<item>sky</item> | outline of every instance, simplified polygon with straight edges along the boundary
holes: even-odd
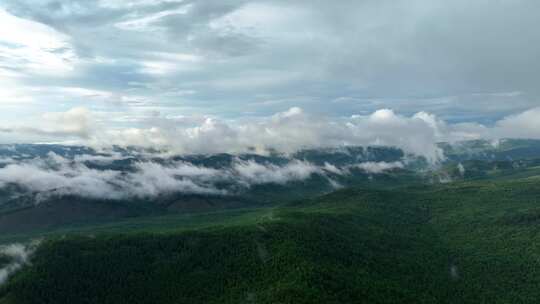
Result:
[[[523,137],[540,138],[540,31],[539,20],[540,2],[535,0],[399,0],[311,1],[259,0],[1,0],[0,5],[0,143],[23,142],[54,142],[96,145],[115,144],[168,147],[183,152],[238,152],[250,147],[290,150],[308,146],[355,144],[388,144],[438,158],[433,142],[482,138]]]

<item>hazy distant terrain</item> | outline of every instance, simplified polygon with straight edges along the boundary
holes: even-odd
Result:
[[[409,168],[409,160],[400,150],[392,148],[366,148],[358,147],[318,150],[306,150],[290,155],[272,153],[268,155],[246,154],[238,155],[224,154],[177,156],[158,151],[138,150],[116,148],[99,152],[88,148],[48,145],[0,146],[0,189],[3,193],[0,199],[0,231],[15,232],[81,222],[168,213],[206,211],[230,208],[263,206],[279,200],[292,200],[322,194],[356,183],[384,183],[404,175],[417,179]]]

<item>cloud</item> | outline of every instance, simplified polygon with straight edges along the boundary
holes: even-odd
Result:
[[[477,1],[455,0],[341,1],[337,4],[323,1],[237,0],[211,1],[161,1],[4,0],[0,6],[0,105],[10,110],[0,112],[0,120],[5,121],[26,115],[32,124],[44,112],[55,112],[81,106],[108,114],[121,113],[133,122],[148,107],[173,115],[219,115],[221,119],[241,117],[250,114],[265,116],[297,106],[317,114],[328,113],[333,117],[370,113],[382,108],[391,108],[400,113],[429,112],[452,122],[474,120],[483,124],[490,124],[502,117],[538,106],[540,91],[536,83],[540,70],[536,56],[539,52],[537,21],[538,2],[533,0],[507,1]],[[64,95],[57,88],[79,88]],[[128,125],[138,130],[141,126],[135,122]]]
[[[124,180],[122,186],[128,189],[120,189],[121,192],[127,190],[127,196],[142,197],[152,197],[175,193],[208,194],[225,194],[228,192],[216,188],[212,182],[218,180],[220,172],[214,169],[195,166],[187,163],[177,163],[170,166],[161,165],[153,162],[141,162],[136,165],[136,171],[128,175]]]
[[[459,174],[463,177],[465,174],[466,170],[462,163],[459,163],[457,166],[457,168],[459,172]]]
[[[185,163],[176,163],[172,165],[164,165],[148,161],[136,163],[131,172],[90,168],[81,162],[81,158],[76,157],[72,161],[54,153],[50,152],[46,158],[37,158],[10,164],[0,169],[0,188],[9,184],[15,184],[31,192],[37,193],[40,198],[59,195],[72,195],[100,199],[123,199],[131,197],[138,198],[153,197],[173,193],[218,194],[226,193],[216,188],[209,182],[217,171],[209,168],[201,168]],[[91,159],[83,156],[82,160],[87,161]],[[104,163],[104,159],[99,159],[100,163]]]
[[[494,131],[491,137],[505,138],[529,138],[540,139],[540,107],[528,110],[524,112],[506,117],[495,124]]]
[[[293,153],[301,149],[350,146],[387,146],[399,148],[407,154],[424,157],[428,162],[435,163],[446,158],[436,143],[480,139],[496,140],[503,138],[540,138],[540,111],[537,107],[518,114],[505,117],[490,126],[477,123],[449,123],[430,113],[419,112],[410,116],[401,115],[390,109],[381,109],[369,114],[335,118],[307,113],[299,107],[294,107],[267,117],[250,117],[233,120],[225,120],[207,116],[167,116],[156,113],[146,116],[142,116],[140,122],[143,127],[113,128],[107,127],[107,118],[81,107],[62,112],[53,112],[44,114],[41,129],[23,125],[0,128],[0,132],[9,134],[27,142],[37,138],[42,142],[47,140],[51,142],[68,142],[100,148],[105,148],[113,145],[126,146],[136,146],[157,149],[175,154],[255,153],[266,154],[275,151],[286,153]]]
[[[45,196],[57,194],[60,195],[66,195],[71,194],[94,198],[120,198],[121,194],[116,190],[114,181],[119,179],[121,174],[118,172],[107,170],[102,171],[89,168],[82,164],[69,164],[68,161],[59,156],[54,155],[44,160],[32,160],[8,165],[0,169],[0,186],[5,186],[9,184],[16,184],[29,191]]]
[[[323,168],[324,171],[338,175],[340,175],[344,174],[343,170],[339,168],[334,165],[327,162],[325,162]]]
[[[38,140],[43,141],[74,138],[83,139],[88,139],[91,133],[98,132],[97,127],[93,119],[91,111],[83,107],[76,107],[63,112],[46,112],[41,115],[40,122],[30,125],[19,125],[4,127],[0,128],[0,132],[5,133],[11,133],[25,137],[33,138],[33,141]]]
[[[402,169],[406,166],[400,161],[395,161],[397,162],[366,162],[355,165],[354,167],[362,170],[369,173],[374,173],[376,174],[381,173],[385,171],[396,169]]]
[[[17,17],[0,8],[0,58],[2,58],[0,66],[0,71],[5,70],[13,72],[17,75],[34,74],[41,74],[48,75],[56,73],[66,73],[73,69],[72,61],[75,59],[75,55],[70,47],[68,36],[59,32],[48,26],[41,23]]]
[[[88,137],[91,130],[94,126],[90,125],[92,124],[91,112],[87,108],[81,107],[76,107],[78,108],[73,108],[65,112],[53,113],[45,113],[43,116],[44,119],[50,122],[54,127],[48,133],[57,133],[69,135],[73,135],[84,138]]]
[[[0,187],[4,187],[10,184],[15,184],[26,190],[37,194],[39,199],[44,199],[50,196],[63,195],[72,195],[100,199],[148,198],[176,193],[224,195],[229,194],[232,189],[221,189],[217,185],[221,183],[231,184],[235,187],[249,187],[256,184],[273,183],[284,184],[290,181],[303,180],[308,178],[314,173],[323,173],[320,169],[306,162],[294,161],[282,166],[237,160],[229,167],[218,169],[198,166],[182,161],[167,161],[163,159],[159,162],[141,159],[135,162],[133,166],[123,167],[122,171],[103,169],[96,169],[89,167],[81,161],[88,162],[107,163],[104,156],[95,159],[88,157],[76,156],[71,160],[51,152],[44,158],[37,158],[9,163],[4,167],[0,169]],[[111,156],[110,162],[118,158]]]
[[[230,195],[245,191],[254,185],[267,184],[285,185],[291,182],[304,181],[316,175],[328,180],[329,184],[337,187],[338,183],[334,179],[339,176],[343,177],[353,174],[350,169],[358,168],[368,173],[379,174],[386,171],[404,167],[403,162],[369,162],[339,166],[328,163],[319,166],[305,160],[281,158],[280,162],[271,162],[270,158],[264,159],[243,159],[235,157],[217,167],[200,165],[196,165],[186,160],[175,160],[169,156],[151,153],[135,155],[123,154],[122,158],[116,153],[101,153],[96,155],[76,154],[70,157],[64,157],[50,151],[47,155],[40,157],[16,159],[11,158],[0,169],[0,189],[14,184],[23,193],[33,193],[37,203],[54,197],[70,195],[98,199],[116,200],[125,199],[144,199],[177,194]],[[130,162],[122,161],[130,158]]]
[[[83,163],[85,162],[89,162],[97,164],[105,165],[110,164],[115,161],[120,160],[129,159],[130,157],[131,156],[126,156],[121,153],[112,151],[113,152],[109,151],[108,152],[107,154],[99,154],[95,155],[87,154],[78,154],[74,156],[74,161]]]
[[[251,160],[248,161],[237,161],[233,166],[233,175],[239,176],[240,182],[248,185],[257,184],[273,183],[280,184],[285,184],[292,181],[299,181],[307,179],[313,174],[317,173],[322,174],[321,168],[304,161],[294,160],[283,166],[279,166],[270,164],[264,165]]]
[[[11,157],[0,157],[0,165],[10,164],[16,162],[16,160]]]
[[[0,286],[5,283],[10,276],[15,272],[28,263],[30,257],[36,249],[39,244],[39,241],[34,241],[29,244],[20,244],[0,245],[0,256],[3,256],[9,259],[9,263],[0,268]]]
[[[189,126],[176,124],[174,120],[163,118],[153,118],[148,122],[153,124],[147,128],[132,128],[121,130],[114,130],[104,135],[93,138],[92,144],[97,145],[113,142],[122,145],[139,145],[149,147],[160,147],[180,153],[237,153],[250,152],[267,153],[271,150],[290,153],[306,148],[377,145],[398,147],[408,153],[424,156],[430,161],[434,162],[443,159],[442,153],[436,145],[437,140],[442,139],[436,126],[417,117],[407,117],[395,114],[392,110],[385,109],[377,111],[370,115],[334,119],[308,114],[298,107],[294,107],[286,111],[268,117],[231,122],[209,117]]]

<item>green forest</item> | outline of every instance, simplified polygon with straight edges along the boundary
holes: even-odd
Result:
[[[14,275],[0,290],[1,303],[343,303],[535,303],[540,296],[539,206],[540,180],[532,176],[520,179],[467,181],[443,185],[414,185],[391,189],[350,188],[319,197],[291,202],[270,208],[181,216],[158,217],[144,220],[133,220],[105,229],[99,225],[51,233],[43,240],[30,264]]]

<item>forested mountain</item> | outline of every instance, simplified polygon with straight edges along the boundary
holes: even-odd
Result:
[[[537,266],[540,254],[532,244],[538,242],[536,224],[538,217],[539,176],[509,181],[460,182],[444,185],[416,186],[390,190],[355,188],[341,190],[321,197],[260,209],[194,215],[188,218],[180,216],[122,222],[107,226],[95,226],[52,234],[42,242],[33,254],[32,263],[15,274],[1,290],[2,303],[295,303],[507,303],[511,302],[534,303],[539,296]]]
[[[534,247],[537,233],[540,161],[521,152],[535,148],[535,141],[508,141],[497,147],[477,142],[460,143],[456,146],[441,145],[449,155],[442,163],[430,164],[391,148],[356,148],[305,150],[292,155],[221,155],[163,156],[157,152],[117,150],[104,153],[82,148],[27,145],[4,149],[4,162],[0,175],[3,179],[0,248],[0,303],[411,303],[534,303],[540,295],[536,287],[540,283],[536,265],[540,254]],[[159,182],[175,181],[171,187],[183,187],[188,179],[200,187],[138,197],[128,183],[145,182],[156,183],[159,176]],[[69,184],[69,189],[45,196],[46,180],[64,176],[86,182]],[[35,189],[26,188],[15,179],[7,180],[7,173],[33,168]],[[126,196],[93,196],[90,190],[99,180],[113,185],[109,190]],[[102,172],[125,181],[116,184]],[[217,189],[225,192],[201,192],[200,189]],[[147,177],[136,181],[131,173]]]

